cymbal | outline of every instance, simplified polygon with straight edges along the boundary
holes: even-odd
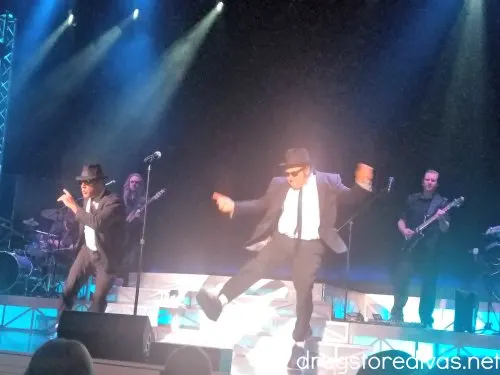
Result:
[[[23,224],[28,226],[35,227],[39,226],[39,223],[32,218],[31,218],[27,220],[23,220]]]
[[[41,216],[49,220],[56,221],[61,221],[69,219],[71,219],[73,215],[71,214],[69,210],[65,208],[60,208],[62,209],[45,209],[41,211]]]

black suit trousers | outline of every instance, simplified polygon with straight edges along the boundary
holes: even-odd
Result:
[[[95,287],[89,311],[94,312],[105,312],[107,304],[106,300],[115,278],[115,274],[109,272],[108,259],[103,252],[96,251],[92,251],[83,246],[80,250],[70,270],[67,278],[65,282],[62,298],[62,309],[72,309],[75,297],[80,289],[88,280],[91,275],[95,275]]]
[[[270,242],[264,246],[256,256],[245,264],[237,274],[227,281],[220,293],[224,295],[230,301],[236,298],[261,279],[267,278],[272,270],[292,261],[292,278],[296,292],[296,312],[297,318],[293,335],[294,341],[302,341],[307,338],[310,327],[310,321],[313,310],[312,292],[317,272],[320,266],[325,247],[321,240],[306,241],[302,240],[296,240],[280,234],[275,234]]]
[[[392,316],[399,319],[403,318],[403,310],[408,300],[410,282],[413,275],[418,273],[421,277],[421,287],[419,307],[419,311],[420,321],[425,324],[432,324],[433,320],[432,315],[435,307],[439,259],[433,246],[427,246],[426,242],[422,242],[410,252],[401,253],[394,277],[394,305],[391,312]]]

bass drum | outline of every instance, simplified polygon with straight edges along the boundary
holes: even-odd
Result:
[[[5,251],[0,251],[0,292],[7,292],[19,281],[24,280],[29,277],[33,271],[33,265],[28,257]]]

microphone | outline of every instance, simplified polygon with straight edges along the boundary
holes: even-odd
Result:
[[[479,251],[479,249],[477,248],[473,248],[473,249],[469,251],[469,252],[473,254],[474,259],[476,262],[478,257]]]
[[[147,156],[144,160],[144,162],[150,162],[156,159],[162,158],[161,157],[162,155],[160,151],[156,151],[152,154]]]
[[[395,179],[393,178],[395,177],[389,177],[388,181],[387,190],[388,194],[391,191],[392,187],[393,184]]]

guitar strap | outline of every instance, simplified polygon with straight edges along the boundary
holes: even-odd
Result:
[[[430,205],[429,206],[427,214],[427,217],[430,217],[436,213],[442,202],[442,198],[438,193],[434,194],[434,195]]]

